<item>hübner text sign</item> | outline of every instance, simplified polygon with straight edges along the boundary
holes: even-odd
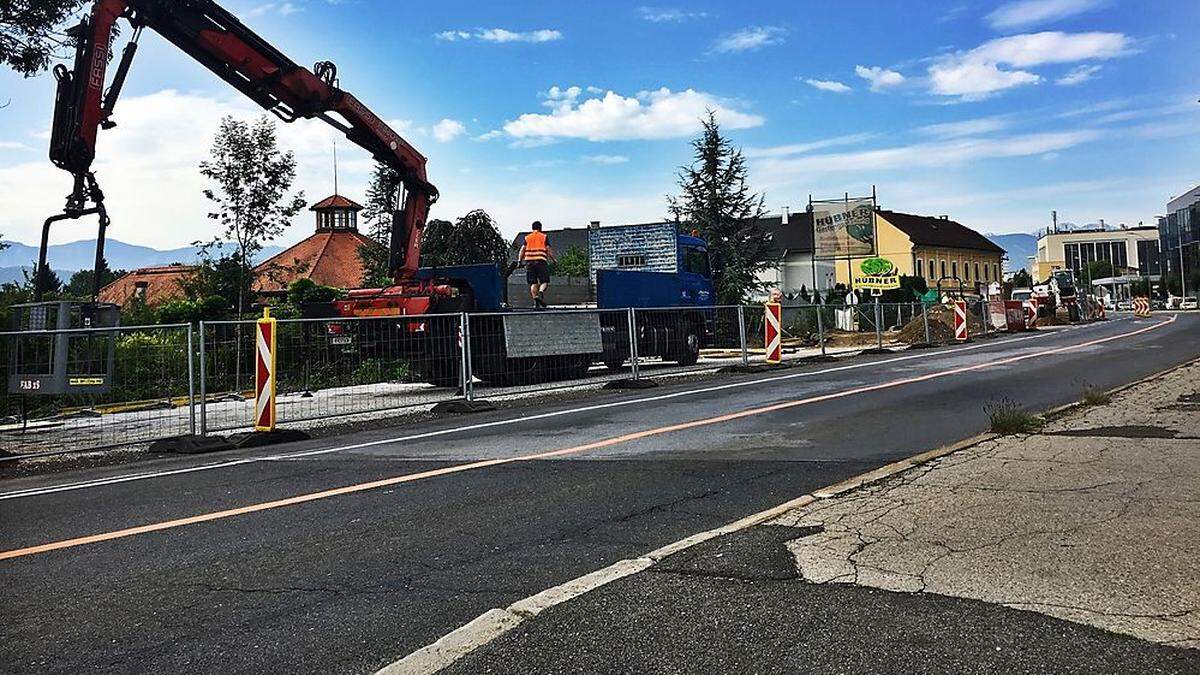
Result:
[[[873,256],[876,250],[876,234],[873,199],[852,199],[841,202],[822,202],[813,204],[813,220],[815,251],[815,257],[819,259],[828,259]]]

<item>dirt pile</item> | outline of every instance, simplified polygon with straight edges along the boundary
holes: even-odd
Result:
[[[934,344],[953,342],[955,338],[954,331],[954,308],[944,305],[930,305],[927,310],[929,322],[929,337]],[[918,315],[895,334],[895,339],[902,343],[909,344],[922,343],[926,341],[924,320]],[[970,335],[978,335],[982,333],[983,327],[982,321],[975,315],[968,312],[968,327]]]

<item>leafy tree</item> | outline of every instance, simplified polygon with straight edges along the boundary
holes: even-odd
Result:
[[[1024,269],[1019,269],[1014,275],[1012,281],[1013,288],[1031,288],[1033,285],[1033,281],[1031,275]]]
[[[1129,286],[1130,294],[1134,297],[1149,297],[1151,292],[1151,283],[1149,278],[1142,278],[1132,281],[1131,281]]]
[[[399,187],[399,178],[396,172],[384,163],[376,162],[366,193],[366,201],[360,216],[368,226],[367,235],[374,245],[366,244],[359,247],[358,255],[364,269],[364,276],[361,282],[364,287],[385,286],[391,282],[388,266],[393,214],[398,207]]]
[[[765,284],[757,280],[760,273],[776,264],[778,255],[769,236],[755,227],[754,221],[765,213],[763,197],[751,192],[747,184],[748,173],[744,157],[721,132],[714,112],[710,110],[707,119],[702,119],[703,133],[691,143],[694,153],[693,165],[680,168],[677,180],[682,193],[676,197],[668,197],[668,208],[676,220],[698,230],[716,261],[714,282],[718,301],[723,304],[739,304],[750,294],[763,288]]]
[[[70,39],[61,28],[76,12],[84,4],[83,0],[0,0],[0,61],[25,77],[31,77],[43,71],[62,48],[70,43]]]
[[[29,270],[23,270],[25,285],[33,292],[39,285],[43,290],[43,299],[61,294],[64,286],[60,276],[47,264],[39,271],[35,262]]]
[[[1111,262],[1104,260],[1096,260],[1088,263],[1085,269],[1078,275],[1081,283],[1089,282],[1096,279],[1108,278],[1115,275],[1115,271]]]
[[[238,298],[249,294],[251,281],[243,272],[244,267],[237,252],[214,258],[207,255],[193,274],[178,283],[186,299],[199,302],[208,302],[210,298],[220,299],[226,313],[235,310],[238,304]]]
[[[95,270],[81,270],[74,273],[70,278],[63,291],[65,296],[75,298],[90,298],[93,291],[93,279],[95,275]],[[123,275],[123,271],[114,271],[109,268],[107,260],[103,260],[100,272],[100,283],[98,287],[102,288]]]
[[[453,223],[441,220],[430,220],[423,231],[421,265],[426,267],[460,265],[483,263],[493,263],[502,267],[507,263],[509,248],[493,219],[484,210],[473,210]]]
[[[579,246],[572,245],[564,252],[558,255],[556,260],[550,264],[550,273],[555,276],[578,277],[586,277],[589,273],[589,258],[587,252]]]
[[[32,296],[29,288],[14,282],[7,282],[0,285],[0,330],[9,330],[14,328],[11,306],[29,302]]]
[[[164,324],[187,323],[196,323],[200,321],[219,320],[228,317],[228,306],[222,298],[214,296],[210,296],[199,300],[184,298],[172,300],[158,307],[154,314],[157,323]]]
[[[221,234],[203,248],[203,253],[224,241],[232,243],[236,250],[240,276],[235,307],[239,315],[245,312],[247,291],[252,283],[252,272],[256,256],[266,244],[275,239],[291,224],[291,220],[305,205],[302,191],[290,194],[296,171],[296,162],[292,152],[281,152],[278,146],[274,122],[265,117],[259,118],[253,125],[227,116],[222,121],[210,152],[212,158],[200,163],[200,173],[213,184],[203,194],[214,204],[214,210],[207,215],[222,226]]]

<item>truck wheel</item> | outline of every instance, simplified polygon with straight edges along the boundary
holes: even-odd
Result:
[[[589,355],[570,355],[561,357],[550,367],[550,375],[553,380],[558,381],[576,379],[586,376],[593,358]]]
[[[624,369],[625,359],[620,357],[609,357],[604,360],[604,364],[608,370],[616,372]]]
[[[679,343],[677,346],[674,360],[680,365],[685,366],[690,366],[696,364],[699,358],[701,338],[699,330],[694,323],[688,323],[679,339]]]

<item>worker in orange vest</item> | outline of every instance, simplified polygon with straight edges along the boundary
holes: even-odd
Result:
[[[545,292],[550,281],[549,266],[549,261],[556,259],[545,235],[542,231],[542,222],[534,221],[531,226],[533,230],[526,235],[518,256],[519,261],[525,264],[527,280],[535,307],[541,309],[546,307]]]

